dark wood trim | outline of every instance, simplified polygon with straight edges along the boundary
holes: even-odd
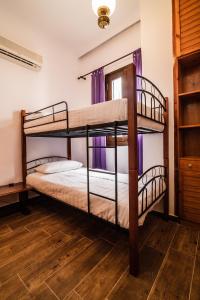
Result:
[[[124,135],[123,137],[119,137],[118,135],[117,139],[117,146],[128,146],[128,136]],[[106,145],[110,147],[113,147],[115,143],[114,138],[111,136],[107,136],[106,139]]]
[[[176,58],[174,65],[173,73],[174,77],[174,155],[174,177],[175,189],[174,194],[175,200],[174,198],[175,204],[175,214],[178,216],[180,216],[180,210],[179,195],[179,147],[179,131],[178,127],[179,121],[179,108],[178,89],[178,80],[179,74],[178,65],[178,61]]]
[[[123,70],[129,65],[125,65],[127,66],[124,66],[118,69],[116,69],[113,71],[109,73],[105,74],[105,78],[110,77],[110,76],[114,78],[112,79],[116,79],[120,76],[118,75],[123,72]]]
[[[139,273],[139,258],[138,235],[138,197],[134,197],[138,194],[138,162],[137,155],[138,157],[137,144],[137,117],[136,82],[136,69],[134,64],[131,64],[124,70],[127,82],[128,114],[128,145],[129,173],[129,222],[130,258],[130,274],[137,276]]]
[[[164,214],[166,218],[167,219],[168,219],[169,211],[169,125],[168,106],[168,98],[164,98],[166,99],[166,111],[164,115],[165,119],[165,125],[163,137],[163,149],[164,163],[166,175],[166,191],[164,199]]]
[[[68,160],[71,160],[71,138],[67,138],[67,156]]]
[[[106,92],[105,90],[106,101],[112,101],[111,96],[111,89],[110,82],[120,77],[122,78],[122,98],[127,98],[127,82],[124,81],[125,77],[124,70],[125,70],[127,66],[125,66],[113,71],[105,75],[105,82]],[[129,136],[125,135],[122,137],[118,136],[117,139],[117,145],[120,146],[128,146],[128,137]],[[110,136],[107,136],[106,138],[106,142],[107,146],[112,147],[115,145],[115,141],[114,137]]]
[[[26,115],[26,111],[25,110],[21,110],[21,151],[22,167],[22,176],[23,184],[26,185],[27,168],[26,162],[27,158],[26,140],[26,136],[24,132],[24,119]]]

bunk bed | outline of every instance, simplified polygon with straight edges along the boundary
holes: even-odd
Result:
[[[126,69],[128,82],[127,91],[127,99],[121,99],[93,105],[87,108],[76,110],[69,110],[66,102],[60,102],[33,112],[21,111],[22,125],[22,159],[23,183],[27,182],[37,191],[59,200],[112,223],[119,227],[123,227],[129,230],[130,248],[130,273],[136,276],[139,271],[138,226],[143,223],[146,215],[160,200],[164,198],[164,216],[168,218],[168,190],[169,186],[168,173],[168,100],[151,81],[144,77],[136,75],[135,66],[131,63]],[[137,134],[150,134],[163,133],[164,165],[156,165],[145,171],[142,175],[138,177]],[[86,167],[60,174],[38,174],[35,170],[38,166],[48,162],[71,159],[71,138],[86,137],[87,163]],[[27,162],[26,143],[26,137],[58,137],[67,139],[67,157],[48,157],[40,158]],[[90,168],[90,150],[95,147],[90,143],[90,137],[104,136],[113,136],[115,141],[113,146],[115,159],[115,166],[114,173]],[[128,151],[129,169],[127,175],[118,174],[117,143],[118,135],[128,135]],[[109,188],[102,189],[108,181],[114,184],[111,193]],[[78,182],[84,182],[84,187],[80,188],[79,184],[73,185],[73,177]],[[140,88],[136,90],[136,80],[140,81]],[[61,181],[65,175],[64,185]],[[75,199],[82,199],[82,201],[75,201]],[[96,190],[91,190],[94,185]],[[59,190],[59,194],[54,192]]]

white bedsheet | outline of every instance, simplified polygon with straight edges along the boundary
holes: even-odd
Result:
[[[27,184],[31,186],[40,192],[62,201],[68,204],[78,208],[84,211],[87,211],[87,172],[86,168],[80,168],[80,169],[54,174],[44,174],[36,172],[27,176]],[[129,219],[128,186],[128,174],[118,174],[118,217],[119,225],[124,228],[129,228]],[[114,199],[115,197],[115,183],[113,175],[105,174],[94,172],[90,172],[90,191]],[[106,199],[90,195],[91,203],[91,213],[110,222],[115,223],[115,203]],[[147,194],[147,201],[150,205],[152,197],[152,193],[151,186],[149,186]],[[159,189],[158,178],[157,181],[157,187],[153,192],[154,200],[159,194]],[[139,219],[139,224],[142,225],[148,212],[153,209],[153,205],[146,214]],[[140,196],[138,200],[139,205],[139,214],[142,212],[142,197]],[[156,205],[161,199],[161,198],[156,201]],[[140,189],[143,186],[139,186]]]
[[[89,106],[81,109],[69,110],[69,128],[71,129],[88,125],[94,125],[112,122],[117,121],[127,121],[127,99],[118,99],[120,100],[109,101]],[[43,118],[35,120],[30,120],[24,124],[25,134],[29,134],[33,133],[59,130],[66,129],[66,121],[61,121],[66,118],[66,112],[61,112],[56,114],[55,115],[55,121],[60,121],[51,124],[45,125],[45,123],[52,122],[52,116],[47,116]],[[162,132],[164,128],[164,126],[151,120],[141,116],[137,116],[137,126],[143,128],[147,128]],[[148,117],[151,118],[151,110],[147,105],[147,110],[146,112]],[[142,104],[138,103],[137,112],[141,114],[141,105]],[[161,119],[157,111],[156,115],[156,120]],[[145,113],[145,108],[146,107],[142,106],[142,112]],[[31,127],[36,126],[38,127]],[[51,111],[48,112],[51,113]]]

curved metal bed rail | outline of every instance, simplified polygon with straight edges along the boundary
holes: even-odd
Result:
[[[49,162],[59,161],[63,160],[68,158],[67,157],[59,156],[46,156],[48,157],[43,157],[39,158],[29,161],[26,163],[27,169],[27,174],[29,174],[33,172],[35,168],[41,165]]]
[[[138,182],[139,184],[140,182],[144,184],[147,182],[148,178],[149,177],[153,177],[159,175],[166,176],[166,167],[162,165],[156,165],[152,167],[151,167],[148,169],[139,177]]]
[[[166,189],[166,169],[165,167],[161,165],[157,165],[150,168],[144,173],[140,176],[138,182],[138,186],[141,182],[142,186],[138,192],[138,197],[140,201],[141,199],[141,207],[139,217],[140,217],[145,213],[154,205],[156,201],[162,197],[165,193]]]
[[[137,87],[137,100],[140,104],[138,114],[142,116],[164,125],[165,123],[164,114],[166,111],[166,100],[162,93],[161,92],[153,82],[152,82],[148,79],[140,75],[136,75]]]
[[[141,87],[142,90],[146,90],[147,92],[147,82],[150,86],[150,91],[153,95],[157,97],[159,102],[161,103],[164,109],[166,109],[166,100],[164,96],[160,90],[158,88],[152,81],[145,77],[140,75],[136,75],[136,79],[139,79],[141,81],[141,85],[138,83]]]

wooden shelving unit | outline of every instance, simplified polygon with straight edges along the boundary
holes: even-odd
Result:
[[[177,212],[181,218],[193,222],[200,223],[200,51],[189,54],[177,58],[175,66],[175,92],[176,96],[175,103],[175,118],[176,122],[175,127],[176,134],[175,138],[176,148],[176,165],[175,163],[176,171],[176,196],[178,204],[178,208]]]
[[[191,156],[200,157],[200,91],[200,52],[195,52],[182,57],[178,58],[177,62],[178,72],[178,110],[177,108],[178,114],[177,118],[178,122],[178,130],[181,131],[178,135],[179,139],[179,158],[186,156]]]
[[[173,0],[173,36],[175,61],[174,72],[174,89],[175,97],[174,101],[175,113],[175,187],[176,209],[176,213],[182,219],[194,222],[200,223],[200,28],[200,0]]]

